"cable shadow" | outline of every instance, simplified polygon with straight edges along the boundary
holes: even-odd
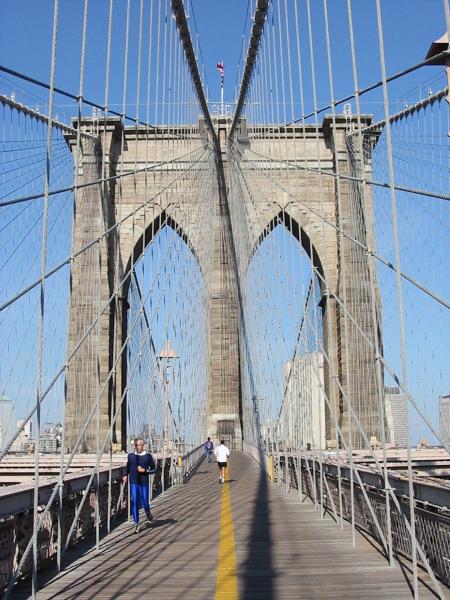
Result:
[[[393,554],[394,559],[398,566],[411,593],[412,598],[414,594],[413,577],[412,563],[410,558],[401,554],[394,549]],[[357,530],[361,536],[372,548],[386,560],[387,560],[385,549],[380,544],[380,543],[371,536],[365,530],[360,527],[356,527]],[[418,565],[419,572],[418,577],[419,584],[425,587],[430,594],[436,598],[440,597],[432,585],[426,580],[427,574],[424,568],[420,565]],[[443,582],[440,582],[444,589],[448,589]]]
[[[108,560],[110,551],[115,548],[121,553],[130,542],[137,549],[141,543],[149,553],[147,546],[150,539],[146,536],[156,529],[164,533],[164,527],[169,527],[179,523],[179,519],[169,518],[157,518],[148,526],[143,519],[140,524],[145,526],[137,537],[127,525],[127,514],[125,510],[113,520],[111,534],[107,534],[105,525],[100,528],[101,536],[100,553],[95,553],[95,534],[90,534],[72,547],[65,557],[63,570],[59,573],[53,562],[39,571],[38,576],[39,589],[43,590],[49,583],[61,580],[72,571],[79,569],[81,565],[89,563],[94,556],[104,555],[106,561]],[[165,496],[160,494],[152,500],[152,510],[156,504],[157,510],[170,511],[176,507],[177,513],[194,503],[195,507],[204,496],[204,489],[189,495],[180,503],[179,493],[184,488],[175,486],[170,488]],[[176,530],[169,534],[151,540],[151,550],[160,552],[164,547],[165,543],[174,543],[180,535],[180,531]],[[92,582],[102,573],[108,574],[108,567],[106,563],[103,568],[83,576],[83,583]],[[28,594],[30,587],[30,580],[20,581],[14,593]],[[80,591],[76,591],[73,596],[73,600],[79,596]],[[131,553],[131,558],[136,551],[140,553],[143,547]],[[184,531],[191,525],[183,524]],[[196,471],[193,475],[197,478],[200,473]],[[141,509],[140,513],[141,519],[144,513]],[[83,590],[83,594],[88,594],[87,590]],[[193,482],[191,477],[187,483]],[[57,598],[59,593],[51,597]],[[69,588],[63,591],[69,592]]]
[[[268,482],[265,472],[262,468],[259,472],[259,480],[256,493],[253,499],[253,506],[249,503],[249,510],[253,509],[252,523],[247,541],[247,556],[243,566],[241,600],[275,600],[274,581],[276,574],[273,567],[272,542]]]

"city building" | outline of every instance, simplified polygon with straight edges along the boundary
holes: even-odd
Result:
[[[450,394],[439,396],[439,414],[440,434],[443,445],[450,451]]]
[[[323,354],[319,352],[314,352],[296,358],[292,361],[287,362],[283,367],[283,407],[280,415],[281,427],[285,444],[289,447],[308,449],[325,449],[325,408],[324,387]]]
[[[13,452],[26,452],[28,448],[28,444],[30,443],[32,435],[32,425],[30,420],[26,422],[22,419],[17,421],[17,431],[19,431],[19,434],[11,448]]]
[[[270,452],[274,450],[273,443],[276,439],[277,420],[268,419],[260,424],[259,429],[259,433],[257,432],[259,438],[259,442],[262,443],[266,451]]]
[[[13,401],[8,398],[4,395],[0,395],[0,450],[3,450],[4,448],[9,442],[15,431],[14,405]]]
[[[46,423],[42,429],[41,434],[39,440],[39,448],[40,452],[47,453],[56,453],[61,445],[62,426],[59,424],[50,423]]]
[[[405,448],[408,444],[408,425],[407,396],[401,392],[400,388],[395,386],[385,387],[385,404],[387,427],[387,441],[399,448]]]

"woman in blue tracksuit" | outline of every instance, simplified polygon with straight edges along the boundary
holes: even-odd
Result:
[[[134,453],[128,454],[127,467],[127,474],[123,479],[125,484],[129,478],[132,506],[132,512],[135,525],[135,533],[139,533],[139,503],[145,509],[148,523],[152,521],[153,517],[150,511],[149,498],[149,474],[155,473],[155,464],[152,455],[144,450],[144,441],[137,437],[134,441],[135,449]]]

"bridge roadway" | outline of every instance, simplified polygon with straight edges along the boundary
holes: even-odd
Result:
[[[123,523],[102,541],[99,553],[79,546],[70,551],[72,562],[59,574],[41,571],[39,583],[43,588],[37,595],[38,599],[81,600],[156,598],[160,600],[200,600],[347,599],[411,599],[408,565],[389,568],[386,561],[368,540],[357,533],[357,548],[352,548],[350,527],[346,523],[343,533],[328,515],[322,521],[309,500],[300,505],[296,491],[286,494],[284,488],[270,482],[252,459],[242,453],[233,453],[230,463],[229,480],[224,486],[218,483],[216,464],[202,464],[187,484],[173,488],[154,503],[155,524],[143,528],[139,534],[134,534],[130,523]],[[11,595],[17,600],[31,597],[29,584],[21,583]],[[434,598],[427,577],[421,574],[420,598]],[[232,510],[228,510],[230,498]]]

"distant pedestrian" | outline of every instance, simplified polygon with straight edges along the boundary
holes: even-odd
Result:
[[[147,521],[151,522],[153,518],[150,508],[149,501],[149,474],[155,473],[155,464],[152,455],[144,450],[144,441],[137,437],[134,441],[135,452],[128,454],[127,467],[127,473],[122,480],[126,483],[129,478],[132,507],[132,512],[135,525],[134,533],[139,533],[139,507],[141,504],[146,513]]]
[[[230,454],[230,450],[228,448],[225,443],[222,439],[220,445],[215,448],[214,453],[216,457],[219,469],[219,483],[224,484],[225,473],[225,469],[227,466],[227,461]]]
[[[211,440],[208,436],[207,440],[204,445],[205,455],[205,457],[208,463],[212,463],[212,455],[214,448],[213,442]]]

